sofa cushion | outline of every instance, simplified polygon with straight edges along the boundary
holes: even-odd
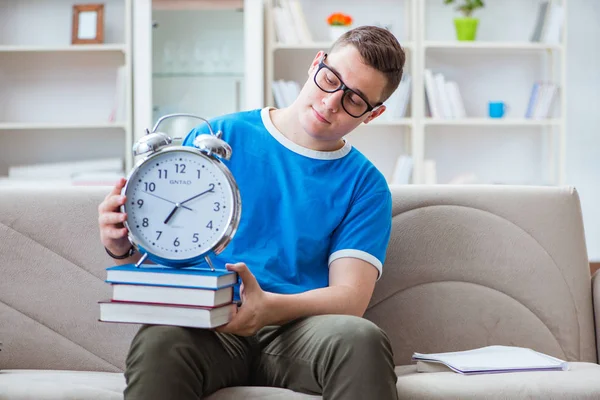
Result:
[[[100,400],[122,400],[125,381],[123,373],[44,370],[1,370],[0,375],[0,400],[8,399],[13,400],[69,400],[73,399]]]
[[[418,373],[415,365],[400,366],[395,369],[398,376],[397,386],[400,400],[405,399],[425,398],[430,399],[501,399],[599,399],[600,395],[600,365],[589,363],[570,362],[570,371],[543,371],[512,373],[488,374],[466,376],[452,372]]]
[[[557,399],[600,399],[600,364],[571,362],[569,371],[531,372],[495,374],[466,376],[451,372],[427,373],[418,373],[414,365],[400,366],[395,369],[398,376],[397,386],[400,400],[420,398],[435,399],[517,399],[534,398]],[[65,371],[21,370],[2,370],[0,374],[0,400],[8,399],[15,400],[60,400],[75,399],[98,400],[122,400],[125,383],[122,373]],[[234,387],[221,390],[207,398],[207,400],[263,399],[272,400],[318,400],[322,397],[296,393],[286,389],[261,387]]]

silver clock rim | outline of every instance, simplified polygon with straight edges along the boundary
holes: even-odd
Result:
[[[196,148],[187,146],[169,146],[171,147],[161,149],[146,156],[137,162],[126,177],[126,182],[120,194],[124,196],[127,192],[131,178],[139,171],[142,166],[154,158],[169,152],[188,152],[202,157],[216,166],[224,175],[232,190],[233,197],[232,202],[231,209],[224,232],[209,246],[207,251],[184,260],[178,260],[166,259],[156,255],[144,248],[141,244],[141,240],[137,239],[132,233],[127,218],[123,223],[128,232],[128,240],[135,249],[143,254],[147,254],[149,259],[162,265],[170,267],[181,268],[195,266],[205,261],[205,257],[212,253],[216,255],[220,254],[226,247],[230,243],[238,229],[241,216],[241,197],[239,188],[231,172],[220,159],[208,155]],[[127,202],[120,207],[121,212],[127,213]]]

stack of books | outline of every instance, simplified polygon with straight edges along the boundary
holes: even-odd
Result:
[[[107,283],[112,284],[112,300],[100,301],[100,321],[109,322],[163,325],[169,325],[199,328],[214,328],[228,323],[236,312],[236,306],[233,302],[233,287],[237,281],[237,274],[231,271],[194,268],[175,268],[147,265],[136,267],[132,264],[107,268]]]

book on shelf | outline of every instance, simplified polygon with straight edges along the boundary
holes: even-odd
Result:
[[[105,322],[163,325],[168,325],[198,328],[214,328],[226,324],[235,315],[238,305],[231,303],[214,308],[180,305],[171,305],[151,303],[141,303],[110,301],[100,301],[100,321]]]
[[[404,73],[397,88],[387,101],[385,101],[386,107],[386,112],[382,114],[383,119],[391,120],[403,118],[406,116],[407,109],[410,102],[411,94],[412,77],[409,73]]]
[[[542,82],[540,81],[533,84],[525,116],[528,119],[545,119],[551,116],[554,103],[558,95],[558,85],[552,82]]]
[[[430,114],[432,118],[447,119],[451,119],[466,118],[466,113],[462,96],[458,85],[455,81],[447,80],[445,76],[441,73],[435,73],[429,69],[424,69],[424,75],[425,93]]]
[[[564,371],[569,369],[568,363],[557,358],[526,348],[510,346],[500,346],[494,345],[465,351],[427,354],[415,352],[412,357],[413,362],[417,362],[417,371],[422,372],[433,372],[452,371],[466,375],[534,371]]]
[[[216,307],[224,305],[233,301],[233,286],[229,286],[218,289],[206,289],[166,286],[156,286],[133,284],[112,284],[113,295],[111,299],[115,301],[143,303],[156,303],[176,305],[184,305],[206,307]]]
[[[212,271],[208,269],[191,267],[187,268],[174,268],[157,265],[148,264],[138,267],[133,264],[126,264],[107,268],[107,275],[106,282],[111,283],[165,286],[172,286],[192,288],[211,289],[218,289],[233,285],[237,282],[237,273],[225,270],[218,270]]]
[[[530,37],[530,42],[539,42],[549,44],[560,44],[565,14],[564,8],[552,0],[539,2],[538,11],[534,27]]]
[[[272,8],[273,20],[277,41],[286,44],[293,44],[310,43],[313,41],[311,32],[306,21],[306,17],[303,11],[302,6],[299,0],[277,0]]]
[[[272,85],[273,94],[276,106],[279,108],[283,108],[287,107],[293,103],[298,96],[300,92],[301,88],[297,82],[293,81],[288,81],[280,79],[273,82]]]

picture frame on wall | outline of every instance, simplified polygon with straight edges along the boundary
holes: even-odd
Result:
[[[75,4],[73,8],[72,35],[72,44],[99,44],[104,42],[104,4]]]

